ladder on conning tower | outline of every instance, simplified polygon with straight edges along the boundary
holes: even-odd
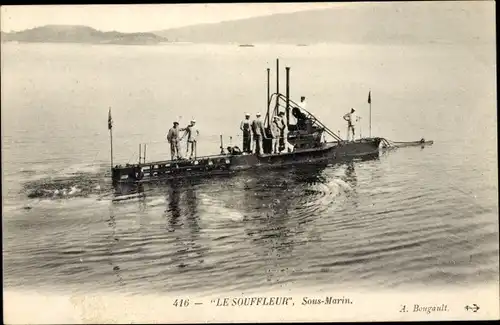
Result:
[[[317,118],[311,113],[292,100],[288,98],[289,106],[287,110],[287,99],[285,95],[279,93],[275,93],[270,96],[269,103],[270,107],[274,107],[273,111],[270,117],[267,113],[265,120],[267,126],[270,124],[272,117],[279,115],[280,109],[286,113],[288,119],[293,108],[297,107],[305,114],[306,118],[311,120],[313,124],[318,126],[321,128],[329,135],[339,142],[346,142],[341,137],[331,130],[325,125]]]

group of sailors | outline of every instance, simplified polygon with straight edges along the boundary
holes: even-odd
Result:
[[[240,129],[243,133],[243,153],[249,154],[253,152],[259,154],[263,153],[263,139],[269,139],[266,133],[261,117],[261,113],[256,113],[256,118],[251,121],[250,119],[251,115],[247,113],[244,120],[240,123]],[[271,151],[275,154],[281,152],[280,147],[280,139],[285,144],[284,150],[293,151],[293,146],[287,141],[288,137],[288,125],[285,116],[285,112],[281,111],[278,115],[273,117],[273,121],[270,124],[270,138],[272,141]]]
[[[245,118],[240,125],[240,129],[243,134],[243,154],[249,154],[253,153],[260,154],[264,153],[263,146],[263,140],[266,139],[272,139],[271,153],[276,154],[281,153],[284,149],[291,153],[295,147],[288,142],[288,133],[289,133],[287,120],[284,111],[280,111],[277,115],[273,116],[270,126],[270,138],[265,131],[264,124],[261,118],[261,113],[257,113],[254,120],[250,120],[251,115],[246,113]],[[195,120],[191,120],[189,125],[183,128],[179,128],[179,124],[177,121],[173,122],[173,126],[169,131],[167,135],[167,139],[170,145],[172,160],[183,159],[180,147],[180,143],[187,136],[186,151],[186,158],[189,154],[189,159],[196,158],[196,152],[197,140],[199,133]],[[350,111],[342,117],[348,124],[348,132],[352,131],[352,140],[355,140],[355,124],[359,119],[354,115],[355,111],[353,107]],[[297,126],[300,130],[300,124],[308,120],[297,106],[292,111],[293,116],[297,119]],[[306,104],[304,96],[301,96],[300,106],[305,108]],[[280,142],[284,144],[283,149],[280,145]],[[181,137],[181,132],[184,132]]]
[[[167,140],[169,142],[171,151],[171,160],[183,159],[180,146],[182,139],[187,138],[186,146],[186,156],[190,159],[196,158],[197,139],[199,135],[199,131],[195,120],[191,120],[190,124],[184,128],[180,128],[177,121],[173,122],[173,127],[168,131]],[[251,115],[247,113],[244,120],[240,123],[240,128],[243,133],[243,153],[250,154],[253,152],[260,154],[264,152],[263,147],[263,139],[270,139],[266,134],[262,119],[260,113],[256,113],[256,119],[250,120]],[[280,153],[280,140],[285,144],[284,150],[293,151],[293,146],[287,141],[288,137],[288,129],[285,116],[285,112],[281,111],[278,115],[274,117],[270,127],[272,143],[272,153]]]
[[[186,158],[189,153],[189,159],[196,158],[196,153],[197,139],[199,135],[199,131],[196,125],[196,120],[191,120],[189,125],[184,128],[179,128],[179,124],[177,121],[173,122],[173,127],[169,131],[167,135],[167,140],[170,144],[171,154],[172,160],[183,159],[180,148],[180,144],[183,139],[187,136],[186,149]],[[181,137],[180,135],[181,131],[185,133]]]

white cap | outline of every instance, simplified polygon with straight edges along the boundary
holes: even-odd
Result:
[[[250,113],[246,113],[245,116],[250,116]]]
[[[257,116],[261,116],[261,113],[260,112],[255,115]]]
[[[195,123],[197,121],[193,119],[192,121],[191,119],[191,123]]]

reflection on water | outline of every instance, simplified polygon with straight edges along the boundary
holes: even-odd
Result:
[[[267,271],[266,278],[268,282],[279,282],[283,277],[282,263],[289,259],[297,245],[304,245],[311,240],[319,240],[318,230],[314,228],[313,222],[319,212],[324,211],[333,203],[331,194],[338,195],[341,187],[324,176],[326,165],[300,166],[290,170],[268,170],[264,173],[247,172],[222,180],[207,179],[170,181],[159,185],[152,184],[139,188],[131,187],[127,193],[122,187],[122,195],[128,195],[139,192],[146,198],[152,198],[165,193],[166,207],[163,213],[166,223],[165,231],[171,234],[169,242],[175,251],[171,256],[170,262],[186,272],[192,270],[195,265],[204,263],[206,253],[209,249],[200,233],[211,232],[214,225],[204,225],[199,219],[203,216],[209,220],[209,215],[213,214],[212,222],[220,223],[221,230],[236,229],[236,234],[219,237],[230,242],[240,240],[237,229],[242,226],[244,233],[245,249],[259,260],[266,261],[265,267]],[[338,177],[351,181],[354,169],[352,165],[343,172],[349,177]],[[244,215],[242,219],[229,217],[236,213]],[[243,223],[234,229],[233,221]]]
[[[344,181],[350,184],[354,192],[356,189],[357,185],[357,181],[355,169],[355,166],[353,162],[349,162],[345,164],[346,168],[345,169],[345,177],[343,177]]]
[[[173,255],[172,262],[179,268],[185,268],[190,263],[203,263],[203,252],[201,244],[198,240],[200,232],[198,208],[198,201],[196,191],[193,186],[177,181],[172,181],[167,184],[167,208],[165,211],[165,216],[167,220],[167,231],[173,233],[174,239],[175,254]],[[183,206],[184,211],[180,210]]]
[[[358,206],[357,189],[357,178],[356,173],[355,166],[354,162],[347,162],[345,165],[345,174],[340,178],[349,185],[351,190],[348,194],[348,195],[351,199],[352,206],[355,208],[359,207]]]
[[[114,257],[115,253],[115,248],[119,241],[119,237],[117,236],[116,229],[116,222],[114,212],[110,208],[110,218],[106,221],[111,231],[108,239],[109,243],[107,247],[108,262],[113,272],[116,276],[116,282],[120,285],[124,285],[123,279],[120,273],[120,266],[116,262],[116,258]]]
[[[3,154],[2,168],[4,278],[6,287],[58,287],[89,291],[166,292],[189,290],[243,290],[285,286],[322,285],[326,290],[341,284],[357,286],[392,287],[411,285],[454,285],[498,281],[498,185],[495,122],[496,85],[493,70],[484,68],[484,64],[495,67],[495,56],[485,56],[485,48],[434,46],[389,47],[364,45],[354,52],[340,44],[315,47],[313,58],[309,46],[305,52],[277,46],[259,53],[235,51],[230,47],[220,47],[228,61],[209,54],[213,47],[192,45],[187,53],[172,46],[131,48],[126,52],[85,46],[33,44],[6,47],[6,56],[13,58],[2,72],[2,79],[9,88],[2,100]],[[378,159],[331,166],[250,173],[212,180],[188,181],[132,189],[131,196],[111,199],[109,176],[109,141],[106,126],[95,122],[106,118],[108,105],[113,107],[116,126],[115,161],[125,164],[135,157],[136,143],[164,140],[167,125],[179,109],[203,122],[200,150],[212,151],[220,146],[218,135],[235,133],[243,108],[260,106],[261,72],[271,53],[273,57],[291,54],[284,60],[297,68],[297,88],[311,95],[314,113],[333,129],[344,128],[343,107],[352,106],[363,90],[359,80],[384,86],[372,94],[384,108],[374,116],[373,133],[397,141],[411,141],[425,137],[436,141],[433,147],[389,150]],[[148,146],[148,159],[159,160],[168,155],[168,145]],[[333,63],[343,78],[334,78],[324,70]],[[198,96],[186,94],[186,84],[195,84]],[[50,64],[39,64],[40,55],[49,57]],[[477,54],[488,62],[477,67]],[[150,118],[136,119],[138,110]],[[202,71],[198,75],[182,73],[187,70]],[[103,71],[102,78],[96,78],[95,71]],[[164,86],[173,75],[176,81]],[[140,82],[128,76],[140,76]],[[49,73],[53,82],[45,82]]]
[[[497,237],[483,233],[486,224],[467,225],[470,218],[457,219],[449,209],[464,212],[463,202],[449,202],[446,210],[435,210],[447,200],[437,188],[421,193],[418,188],[431,180],[423,171],[413,185],[403,180],[411,174],[384,173],[381,161],[371,160],[327,166],[304,166],[287,170],[269,170],[264,173],[247,172],[225,178],[176,181],[132,187],[119,194],[127,200],[111,200],[89,208],[87,219],[65,218],[65,206],[45,207],[46,213],[55,216],[46,222],[57,222],[52,241],[19,241],[19,237],[10,238],[6,253],[7,259],[14,248],[23,250],[23,260],[9,262],[10,285],[16,282],[17,277],[22,277],[25,285],[34,285],[42,280],[49,286],[82,283],[98,280],[102,289],[115,290],[122,288],[128,292],[194,290],[218,291],[228,286],[237,291],[265,287],[290,287],[299,283],[329,284],[333,283],[380,284],[392,286],[408,283],[405,279],[416,280],[404,272],[423,270],[422,281],[438,271],[441,263],[448,263],[450,253],[432,250],[433,246],[446,247],[443,232],[454,228],[458,235],[467,226],[468,236],[485,237],[490,243]],[[483,274],[494,265],[486,259],[496,251],[492,246],[469,263],[484,263]],[[455,246],[449,246],[456,261],[471,248],[457,236]],[[39,267],[36,277],[31,268],[22,268],[26,257]],[[400,195],[405,195],[408,208],[401,206]],[[82,223],[88,227],[88,233],[80,230]],[[22,220],[11,220],[22,226],[26,223]],[[435,224],[437,212],[442,223]],[[462,262],[465,272],[472,272]],[[436,276],[435,281],[439,283],[443,277]]]
[[[167,227],[168,231],[173,232],[178,225],[179,220],[181,213],[179,205],[180,203],[180,192],[178,184],[172,186],[168,186],[168,194],[167,198],[168,206],[167,210],[165,211],[168,222]]]

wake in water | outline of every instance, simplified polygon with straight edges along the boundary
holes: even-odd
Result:
[[[79,197],[88,197],[94,195],[102,195],[111,191],[111,182],[106,178],[102,172],[75,172],[64,175],[50,176],[40,177],[36,179],[28,181],[23,184],[22,193],[32,199],[38,198],[49,199],[65,199]]]
[[[207,193],[202,193],[199,195],[200,207],[210,216],[215,220],[224,222],[231,221],[243,221],[245,217],[243,213],[236,208],[231,207],[223,200]]]

